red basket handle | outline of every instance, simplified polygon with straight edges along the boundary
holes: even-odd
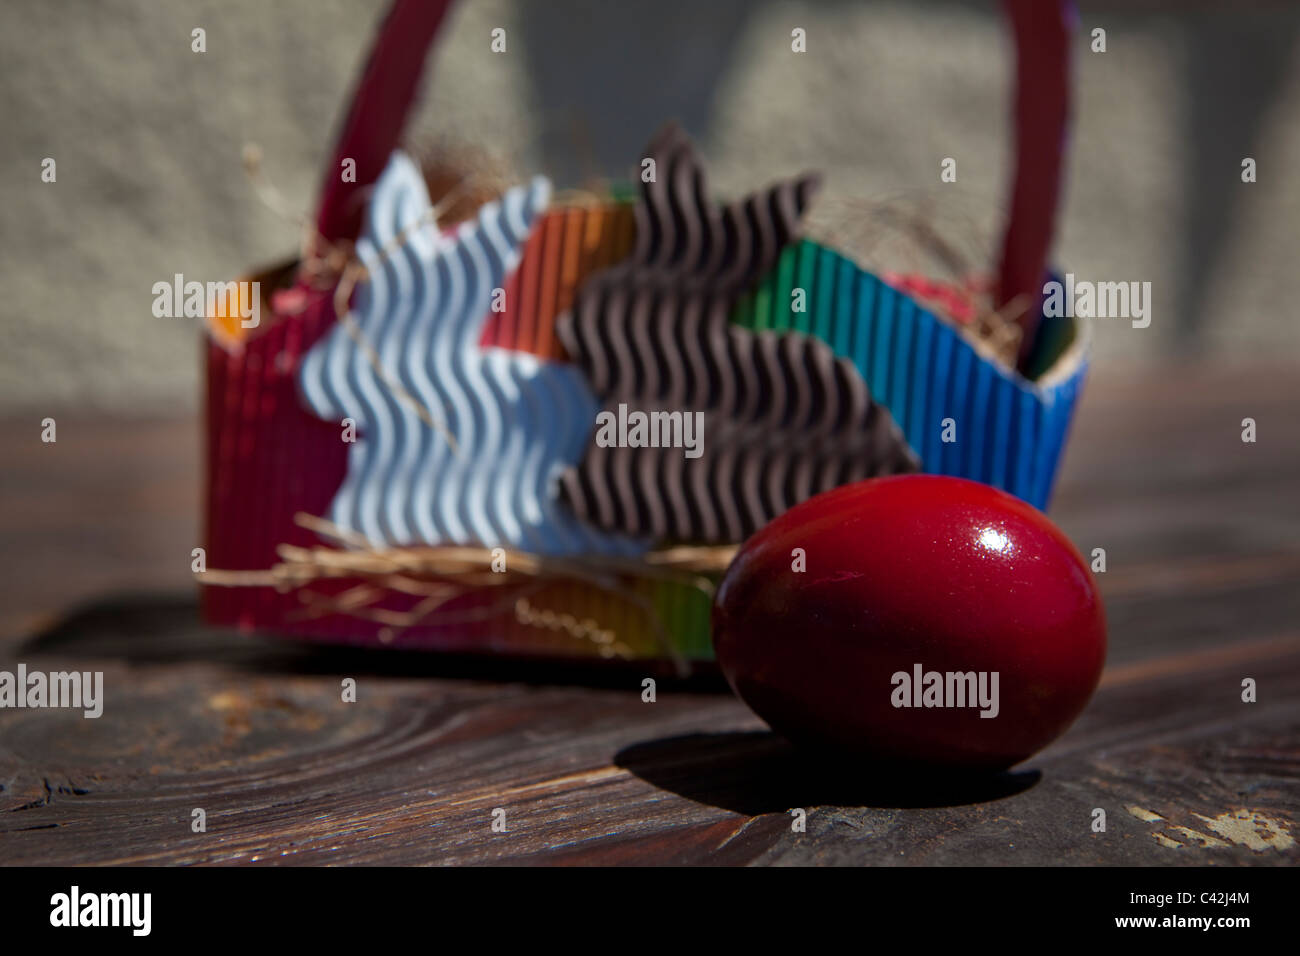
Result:
[[[378,180],[400,138],[423,71],[423,64],[451,0],[394,0],[373,44],[365,70],[361,76],[337,142],[333,160],[325,172],[317,216],[317,231],[327,241],[355,240],[361,230],[367,190]],[[355,160],[356,182],[343,182],[341,173],[345,159]]]
[[[1070,107],[1071,41],[1075,20],[1073,5],[1067,0],[1005,0],[1013,33],[1017,59],[1015,100],[1015,169],[1012,180],[1010,210],[1001,250],[995,303],[999,309],[1021,297],[1026,307],[1019,320],[1022,330],[1019,364],[1022,370],[1030,356],[1041,311],[1042,290],[1055,223],[1068,138]]]
[[[1070,0],[1003,0],[1012,28],[1017,61],[1014,107],[1016,143],[1009,218],[1001,249],[996,297],[999,308],[1023,296],[1029,306],[1023,316],[1022,361],[1031,347],[1040,310],[1041,290],[1058,205],[1070,107],[1070,40],[1075,19]],[[366,190],[374,184],[397,146],[422,73],[423,64],[451,0],[395,0],[380,29],[346,117],[331,164],[324,175],[316,229],[327,241],[353,240],[360,234]],[[342,182],[341,171],[345,159],[356,160],[356,183]]]

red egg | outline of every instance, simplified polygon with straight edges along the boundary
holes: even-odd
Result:
[[[1004,768],[1024,760],[1064,732],[1081,712],[1098,684],[1106,650],[1105,616],[1097,587],[1082,557],[1062,532],[1035,507],[989,486],[956,477],[913,475],[863,481],[817,495],[781,515],[743,544],[719,587],[713,611],[713,637],[717,658],[734,691],[775,730],[793,740],[853,756],[943,767]]]

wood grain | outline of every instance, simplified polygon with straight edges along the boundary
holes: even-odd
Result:
[[[1089,384],[1052,513],[1085,553],[1104,546],[1111,650],[1102,688],[1069,734],[1014,772],[975,781],[904,779],[876,767],[827,767],[773,737],[717,680],[660,685],[656,703],[642,703],[638,670],[573,672],[509,663],[316,649],[209,630],[199,624],[187,574],[197,512],[197,429],[193,422],[124,423],[60,418],[57,445],[40,444],[38,419],[0,423],[8,458],[0,482],[0,542],[7,572],[0,584],[0,665],[104,670],[106,711],[99,721],[60,711],[0,710],[0,863],[800,864],[1035,863],[1283,864],[1300,860],[1295,821],[1300,791],[1300,405],[1295,368],[1249,366],[1099,373]],[[1255,417],[1260,441],[1242,444],[1240,419]],[[1258,703],[1239,700],[1244,676],[1258,680]],[[357,679],[358,702],[342,703],[340,681]],[[191,810],[207,811],[207,833],[191,833]],[[807,832],[792,832],[790,809],[807,810]],[[1093,808],[1106,809],[1107,832],[1091,832]],[[506,833],[491,831],[495,808],[505,809]]]

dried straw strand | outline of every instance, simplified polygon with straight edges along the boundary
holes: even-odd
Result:
[[[708,575],[723,571],[735,553],[734,546],[683,546],[654,551],[641,558],[601,556],[558,558],[502,549],[462,546],[380,548],[359,534],[317,516],[300,513],[294,517],[296,524],[344,547],[280,545],[277,550],[278,563],[264,571],[206,571],[195,574],[202,584],[226,587],[271,586],[282,592],[294,591],[303,605],[296,619],[342,614],[400,630],[424,623],[448,624],[491,619],[512,611],[518,622],[594,641],[604,656],[631,656],[631,651],[612,629],[602,627],[594,620],[534,607],[528,599],[545,584],[573,582],[591,585],[643,610],[663,653],[683,676],[690,671],[666,631],[653,605],[625,581],[651,579],[686,585],[712,597],[715,583]],[[486,607],[450,612],[442,610],[447,602],[474,589],[505,588],[502,599]],[[403,611],[374,606],[392,592],[422,598],[411,609]],[[313,591],[310,586],[321,581],[359,579],[361,583],[338,594],[328,595]],[[492,562],[505,556],[505,571],[491,570]]]

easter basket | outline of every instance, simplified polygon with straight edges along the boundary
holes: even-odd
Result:
[[[433,203],[427,173],[397,146],[425,59],[448,3],[396,0],[379,32],[326,174],[314,226],[299,261],[247,277],[261,289],[256,328],[223,311],[209,317],[206,339],[206,569],[199,574],[205,619],[214,624],[332,643],[545,659],[628,661],[686,671],[710,659],[711,588],[739,543],[773,517],[812,494],[862,478],[917,470],[979,479],[1045,508],[1086,366],[1086,334],[1074,319],[1042,316],[1041,293],[1057,200],[1068,110],[1069,10],[1055,3],[1007,2],[1017,50],[1016,171],[996,287],[995,314],[1017,317],[1009,364],[980,336],[929,304],[937,290],[914,278],[887,282],[858,266],[846,252],[804,236],[800,222],[818,187],[817,176],[798,176],[731,203],[714,201],[690,139],[670,124],[647,147],[637,191],[564,199],[539,178],[474,203],[454,187]]]

